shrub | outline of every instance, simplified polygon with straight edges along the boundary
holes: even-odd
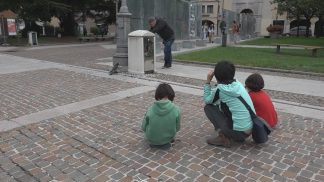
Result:
[[[91,33],[95,35],[98,35],[99,34],[99,30],[98,27],[91,27],[90,30]]]
[[[272,33],[277,32],[282,33],[284,28],[282,25],[269,25],[271,26],[267,27],[267,31],[270,33]]]

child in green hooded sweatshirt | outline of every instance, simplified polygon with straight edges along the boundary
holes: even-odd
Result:
[[[157,88],[155,94],[155,98],[156,100],[152,106],[148,110],[145,115],[144,119],[142,123],[142,129],[145,133],[145,138],[149,143],[151,147],[158,148],[167,149],[171,147],[171,143],[173,142],[177,132],[180,130],[180,109],[173,102],[175,95],[174,91],[170,85],[165,83],[161,83]]]

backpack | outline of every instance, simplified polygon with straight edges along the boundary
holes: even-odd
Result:
[[[271,128],[265,120],[260,117],[259,117],[253,112],[251,108],[242,97],[243,96],[239,96],[238,98],[245,106],[249,112],[250,113],[253,124],[252,133],[252,137],[255,143],[259,144],[266,143],[268,140],[268,136],[271,132],[272,130]]]

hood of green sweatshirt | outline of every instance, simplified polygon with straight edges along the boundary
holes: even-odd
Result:
[[[164,100],[155,101],[154,105],[152,107],[152,111],[158,115],[165,115],[171,111],[175,106],[170,100],[168,100],[162,99]]]

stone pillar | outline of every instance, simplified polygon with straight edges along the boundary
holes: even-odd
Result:
[[[117,39],[116,43],[117,45],[117,49],[115,54],[113,57],[113,63],[114,65],[118,63],[121,71],[127,71],[128,69],[128,35],[130,32],[130,18],[132,14],[128,12],[127,2],[126,0],[122,0],[122,4],[119,13],[117,13],[117,29],[116,31],[117,35]]]

